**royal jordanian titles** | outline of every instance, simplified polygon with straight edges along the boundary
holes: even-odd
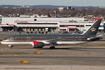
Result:
[[[80,34],[31,34],[33,35],[30,34],[26,35],[28,34],[24,35],[20,34],[22,35],[13,35],[8,37],[1,41],[2,45],[3,44],[9,45],[12,49],[13,45],[32,45],[33,48],[42,48],[46,45],[50,45],[50,48],[55,48],[55,45],[67,45],[67,44],[71,45],[76,44],[80,44],[93,41],[101,39],[101,38],[100,34],[99,36],[96,36],[98,29],[102,20],[103,19],[97,19],[95,23],[83,34],[78,35]]]

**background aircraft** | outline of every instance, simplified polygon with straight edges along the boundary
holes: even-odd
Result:
[[[55,48],[55,45],[65,45],[70,44],[68,45],[75,44],[79,44],[93,41],[101,39],[101,36],[96,36],[98,29],[102,20],[103,19],[97,19],[95,23],[83,34],[78,35],[76,34],[32,34],[26,35],[28,34],[24,35],[13,35],[8,37],[1,41],[2,45],[3,44],[9,45],[12,49],[13,45],[32,45],[33,48],[43,48],[43,46],[48,45],[50,45],[50,48]]]

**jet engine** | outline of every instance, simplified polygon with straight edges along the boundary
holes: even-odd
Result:
[[[37,41],[33,42],[33,48],[43,48],[44,45],[46,45],[42,42],[35,42]]]

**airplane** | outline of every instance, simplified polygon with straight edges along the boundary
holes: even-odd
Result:
[[[48,18],[51,18],[50,14],[48,14]]]
[[[101,35],[98,36],[96,35],[99,27],[102,20],[101,17],[99,20],[98,18],[95,22],[85,33],[81,34],[24,34],[24,35],[22,34],[18,35],[14,35],[7,37],[1,41],[1,44],[9,45],[10,49],[11,47],[12,49],[13,45],[32,45],[33,48],[43,48],[43,46],[48,45],[50,45],[50,49],[54,49],[55,47],[55,45],[72,45],[85,43],[94,41],[102,39],[101,37],[103,36]]]

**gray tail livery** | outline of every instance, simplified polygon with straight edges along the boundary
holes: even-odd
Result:
[[[97,32],[99,27],[102,20],[102,18],[98,19],[97,19],[93,25],[86,31],[87,32],[82,35],[96,35]]]

